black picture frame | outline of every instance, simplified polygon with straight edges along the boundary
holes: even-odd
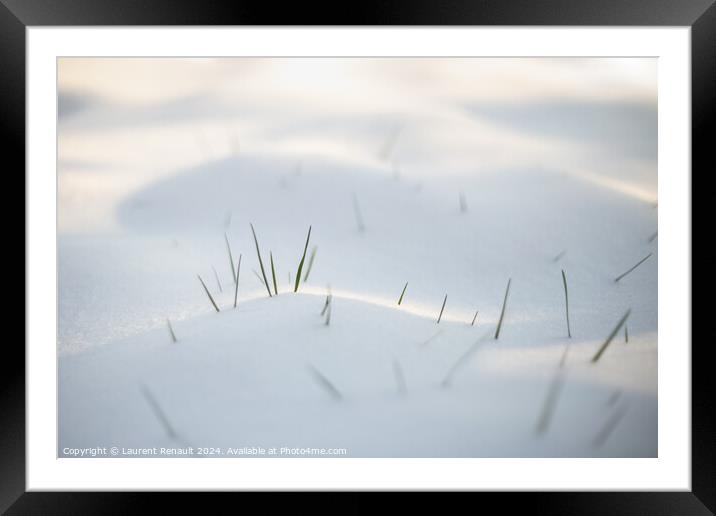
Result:
[[[709,136],[713,134],[716,81],[716,7],[713,0],[548,0],[536,1],[502,0],[498,2],[455,0],[439,2],[357,2],[348,8],[340,3],[311,7],[302,3],[193,2],[173,0],[0,0],[0,137],[6,181],[14,180],[21,184],[6,187],[6,200],[19,197],[19,189],[26,190],[22,172],[25,168],[25,31],[28,26],[99,25],[442,25],[691,26],[692,120],[692,170],[706,174],[712,145]],[[480,494],[500,504],[501,511],[523,508],[537,514],[709,514],[716,510],[716,457],[713,391],[710,371],[713,366],[706,356],[710,341],[692,339],[692,492],[607,493],[526,493]],[[3,347],[0,399],[0,511],[9,514],[126,514],[145,509],[148,497],[161,504],[164,513],[176,506],[186,510],[206,510],[207,497],[189,501],[185,495],[118,493],[25,493],[25,354],[19,338],[6,338]],[[364,502],[352,493],[340,501],[341,511],[357,512]],[[19,211],[8,202],[3,203],[4,220],[17,221]],[[706,273],[704,290],[714,281]],[[431,510],[430,502],[420,501],[423,510]],[[675,342],[667,344],[689,346],[689,342]]]

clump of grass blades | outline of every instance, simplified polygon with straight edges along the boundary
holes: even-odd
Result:
[[[196,274],[207,295],[216,311],[216,313],[220,311],[215,301],[214,300],[205,284],[200,275]]]
[[[306,272],[303,279],[303,283],[307,281],[313,265],[315,258],[317,250],[317,246],[314,246],[312,249],[309,259],[309,260]]]
[[[223,292],[223,289],[217,272],[215,268],[212,265],[212,269],[214,273],[216,281],[218,286],[219,292]]]
[[[653,253],[650,252],[650,253],[643,258],[632,267],[625,272],[615,278],[614,281],[615,283],[620,281],[623,278],[634,270],[647,260]]]
[[[227,247],[228,255],[230,262],[230,266],[234,283],[238,282],[237,281],[237,278],[232,254],[231,249],[229,242],[228,237],[226,233],[224,233],[226,246]]]
[[[506,306],[511,283],[511,278],[509,278],[506,289],[502,307],[498,323],[494,337],[496,341],[499,337],[504,317]]]
[[[310,364],[308,364],[307,368],[311,374],[318,385],[328,393],[330,397],[334,399],[335,401],[339,401],[343,399],[343,397],[341,393],[327,377],[320,372],[317,368]]]
[[[403,300],[408,284],[408,282],[407,281],[401,293],[397,304],[400,306]]]
[[[173,343],[177,343],[177,339],[172,327],[170,320],[167,317],[167,323],[170,335]]]
[[[270,261],[272,276],[273,285],[274,289],[274,294],[278,296],[277,285],[276,276],[275,272],[274,263],[272,255],[272,253],[270,250]]]
[[[622,317],[616,326],[599,349],[595,354],[591,360],[592,363],[596,363],[600,358],[609,345],[610,343],[620,330],[625,323],[630,314],[631,310],[632,309],[628,309]]]
[[[567,323],[568,337],[571,338],[571,332],[569,314],[569,305],[568,292],[566,276],[563,268],[561,271],[562,275],[563,283],[565,298],[566,322]]]
[[[167,433],[170,438],[175,439],[177,435],[164,412],[156,399],[145,385],[141,385],[140,388],[143,396],[153,412]]]
[[[445,294],[444,300],[440,311],[439,316],[437,320],[436,324],[439,324],[441,320],[446,303],[447,298],[447,294]]]
[[[256,248],[258,258],[260,265],[261,272],[263,277],[263,282],[265,286],[270,297],[272,296],[268,281],[266,277],[265,271],[260,252],[259,246],[254,228],[252,224],[250,224]]]
[[[299,263],[296,275],[295,283],[294,288],[294,292],[297,292],[300,283],[302,271],[310,238],[312,226],[309,226],[307,237],[304,249],[301,259]]]
[[[237,269],[235,275],[236,280],[235,283],[234,307],[235,309],[237,306],[237,301],[239,282],[240,268],[242,256],[242,254],[241,253],[238,260]]]

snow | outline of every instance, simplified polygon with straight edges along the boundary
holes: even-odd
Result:
[[[345,118],[287,123],[283,117],[273,118],[269,133],[301,134],[299,139],[283,138],[275,150],[251,145],[194,160],[143,180],[129,174],[126,182],[110,168],[85,174],[107,175],[123,185],[104,197],[100,181],[75,192],[72,180],[84,175],[78,162],[61,167],[60,196],[90,198],[87,204],[69,202],[60,212],[61,232],[58,241],[59,326],[58,330],[59,450],[94,446],[222,448],[262,447],[345,448],[348,457],[657,457],[657,240],[648,239],[656,231],[655,162],[640,155],[647,144],[640,134],[636,150],[623,142],[599,164],[592,161],[603,141],[588,147],[579,131],[576,145],[550,133],[543,139],[532,136],[533,118],[524,132],[475,114],[456,116],[450,103],[446,109],[431,108],[417,116],[388,117],[371,124]],[[68,118],[60,148],[71,149],[83,134],[91,139],[109,108],[101,106]],[[279,295],[270,298],[252,270],[261,273],[249,225],[254,224],[270,282],[269,251],[274,256]],[[309,226],[316,257],[308,279],[294,294],[292,285]],[[536,430],[555,376],[563,381],[546,432]],[[233,308],[233,283],[223,233],[229,237],[235,263],[242,255],[238,308]],[[628,342],[621,331],[596,364],[590,360],[628,308]],[[393,159],[381,160],[377,150],[395,127],[400,127]],[[567,337],[561,269],[567,275],[572,339]],[[479,146],[471,148],[468,136],[445,125],[469,126],[472,116]],[[493,338],[509,279],[511,286],[499,339]],[[315,377],[314,367],[342,394],[337,401]],[[222,311],[216,314],[195,275],[201,275]],[[328,290],[332,294],[330,324],[320,315]],[[613,280],[649,253],[653,256],[617,283]],[[149,400],[155,400],[171,428],[169,432]],[[365,230],[356,223],[353,201],[357,200]],[[178,341],[173,343],[165,320],[170,319]],[[448,298],[440,323],[436,323],[445,294]],[[400,307],[396,302],[407,281],[406,295]],[[477,149],[492,148],[481,161]],[[611,119],[620,115],[609,109],[602,116]],[[396,366],[405,380],[403,393]],[[91,219],[83,230],[76,222]],[[462,194],[468,210],[459,209]]]

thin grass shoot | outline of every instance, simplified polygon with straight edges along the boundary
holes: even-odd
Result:
[[[211,302],[217,313],[220,311],[210,292],[209,291],[200,275],[197,274],[197,276],[208,297]]]
[[[297,292],[300,284],[301,276],[302,271],[306,255],[308,246],[310,239],[311,231],[312,227],[310,225],[309,228],[306,241],[301,259],[299,263],[296,275],[295,283],[294,288],[294,292]]]
[[[259,245],[254,228],[252,224],[250,224],[256,248],[258,258],[260,265],[261,272],[263,279],[263,283],[267,290],[269,297],[272,297],[271,291],[269,285],[266,275],[260,252]]]
[[[494,339],[498,340],[505,313],[506,305],[510,288],[511,282],[511,278],[509,278],[508,281],[501,311],[497,327],[495,332]]]
[[[628,309],[625,314],[621,318],[616,326],[599,349],[595,354],[591,360],[592,363],[596,363],[600,358],[607,348],[613,339],[617,334],[625,323],[630,314],[631,310],[632,309]]]

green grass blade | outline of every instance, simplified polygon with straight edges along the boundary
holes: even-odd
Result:
[[[236,283],[237,282],[237,278],[232,254],[231,249],[229,242],[228,237],[226,233],[224,233],[226,245],[230,262],[230,266],[234,283]]]
[[[596,434],[592,443],[595,448],[601,447],[607,440],[624,416],[627,410],[627,406],[622,403],[612,414],[597,434]]]
[[[319,386],[325,390],[334,400],[339,401],[343,398],[341,393],[328,378],[320,372],[317,368],[310,364],[309,363],[308,369]]]
[[[250,224],[253,236],[255,243],[257,254],[260,265],[261,272],[263,277],[263,282],[265,286],[270,297],[272,297],[268,281],[266,275],[260,252],[258,243],[254,228],[252,224]]]
[[[357,196],[353,193],[353,204],[356,221],[359,232],[365,232],[365,227],[363,221],[362,215],[358,201]]]
[[[212,304],[216,311],[216,313],[220,311],[209,291],[201,277],[198,274],[197,276],[203,287]]]
[[[164,412],[157,401],[147,387],[142,384],[140,388],[143,396],[167,433],[170,438],[176,438],[177,435]]]
[[[504,317],[506,306],[511,283],[511,278],[509,278],[505,293],[504,299],[498,323],[494,337],[496,341],[499,337]]]
[[[563,283],[565,298],[566,320],[568,332],[568,337],[571,338],[571,332],[569,314],[569,305],[568,292],[566,276],[563,268],[561,271],[562,275]]]
[[[294,290],[294,292],[297,292],[300,283],[302,271],[310,238],[311,230],[311,226],[309,226],[308,234],[307,237],[302,257],[299,263],[298,269],[296,275]]]
[[[596,363],[602,355],[609,345],[612,340],[617,334],[625,323],[630,314],[631,310],[632,309],[628,309],[609,336],[608,337],[593,357],[591,361],[592,363]]]
[[[399,395],[403,396],[407,395],[407,386],[404,374],[401,366],[399,361],[395,358],[393,358],[393,372],[395,377],[397,389]]]
[[[238,260],[237,269],[235,275],[236,280],[235,285],[234,307],[235,309],[237,306],[237,301],[239,282],[240,268],[242,256],[242,254],[241,253]]]
[[[441,383],[441,387],[445,388],[451,385],[453,377],[463,364],[465,364],[472,355],[476,352],[480,345],[480,341],[478,340],[467,350],[460,356],[448,371],[446,375]]]
[[[408,282],[407,281],[402,291],[397,304],[400,306],[404,297],[408,284]]]
[[[223,289],[219,278],[216,270],[212,265],[212,269],[214,273],[216,281],[218,286],[219,292],[223,292]]]
[[[442,315],[445,307],[447,298],[447,294],[446,294],[441,308],[439,316],[437,320],[436,324],[439,324],[441,320]]]
[[[276,276],[275,272],[274,263],[272,256],[272,252],[270,250],[270,261],[274,291],[275,295],[278,295],[277,286]]]
[[[536,426],[535,430],[537,434],[542,434],[546,432],[552,419],[564,382],[566,371],[561,367],[559,367],[556,372],[550,383],[546,397],[539,417]]]
[[[624,277],[630,273],[647,260],[653,253],[650,252],[648,255],[643,258],[632,267],[628,270],[622,274],[616,277],[614,281],[615,283],[618,282]]]
[[[325,325],[328,326],[330,325],[331,316],[332,312],[332,298],[330,299],[328,303],[327,308],[325,321]]]
[[[177,343],[177,339],[172,327],[171,323],[169,319],[167,319],[167,323],[171,338],[173,343]]]
[[[303,282],[306,282],[312,269],[312,268],[317,250],[317,246],[314,246],[312,249],[311,255],[310,255],[308,264],[306,272],[303,279]]]

